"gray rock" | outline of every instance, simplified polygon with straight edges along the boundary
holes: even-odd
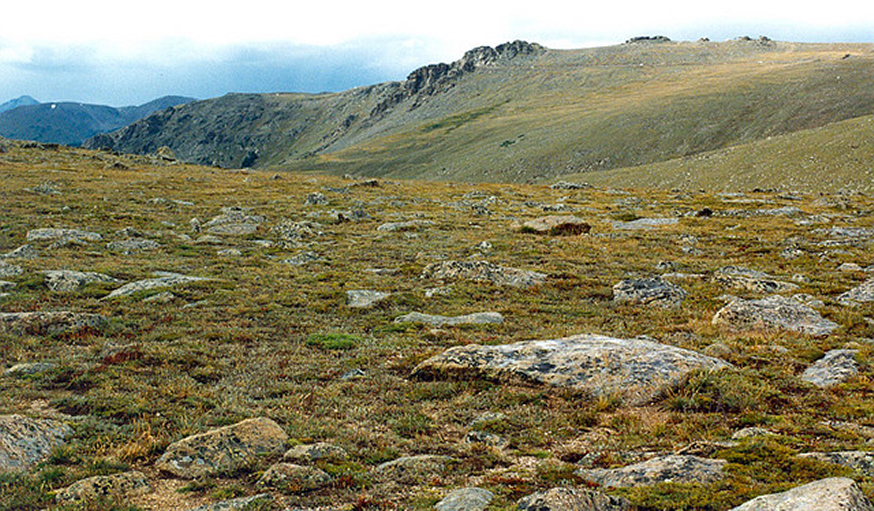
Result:
[[[39,252],[29,244],[25,244],[17,248],[12,251],[0,256],[0,259],[35,259],[39,256]]]
[[[286,451],[282,460],[300,463],[310,463],[321,460],[338,461],[348,459],[348,453],[341,447],[331,444],[322,442],[311,444],[303,444],[295,446]]]
[[[679,307],[685,299],[687,295],[686,291],[680,287],[659,277],[654,278],[634,279],[624,280],[613,286],[613,302],[623,304],[654,305],[667,308],[672,307]]]
[[[251,214],[251,208],[231,207],[226,207],[221,210],[223,213],[213,218],[203,225],[209,233],[217,235],[246,235],[254,233],[265,220],[264,216],[254,215]]]
[[[864,271],[862,267],[855,263],[844,263],[838,266],[837,271],[846,272],[859,272]]]
[[[235,248],[227,248],[223,249],[217,250],[217,255],[227,257],[239,257],[244,253],[240,250]]]
[[[367,308],[372,307],[382,300],[390,296],[390,293],[368,290],[349,290],[347,293],[347,306],[355,308]]]
[[[68,312],[70,311],[50,312],[37,311],[35,312],[0,313],[0,332],[8,332],[19,335],[53,335],[73,333],[89,329],[99,330],[107,323],[107,318],[97,314]]]
[[[269,503],[273,501],[272,495],[265,493],[247,497],[241,497],[211,504],[207,504],[190,510],[191,511],[235,511],[251,509],[253,505]]]
[[[33,375],[52,370],[58,365],[50,362],[31,362],[29,363],[22,363],[14,365],[6,370],[5,370],[3,374],[8,377],[16,377]]]
[[[677,224],[679,220],[676,218],[643,218],[628,222],[618,222],[620,221],[613,222],[614,229],[621,230],[628,230],[651,229],[660,226]]]
[[[130,255],[138,252],[155,250],[161,247],[155,240],[141,239],[129,239],[127,240],[111,242],[106,245],[108,250],[112,251],[121,252],[126,255]]]
[[[131,295],[139,292],[153,289],[174,287],[182,284],[207,280],[208,278],[187,276],[168,272],[155,273],[156,278],[142,280],[129,283],[111,292],[105,299],[112,299]]]
[[[379,465],[373,469],[374,475],[381,480],[392,481],[401,484],[416,484],[430,480],[445,473],[450,464],[455,463],[455,459],[447,456],[433,455],[418,455],[399,458]]]
[[[60,504],[83,504],[107,497],[128,497],[152,492],[152,487],[147,478],[141,471],[130,471],[104,476],[94,476],[78,481],[70,486],[57,491],[54,499]]]
[[[242,236],[251,234],[256,232],[260,224],[252,223],[229,223],[211,226],[206,231],[214,235],[225,236]]]
[[[591,225],[582,218],[574,216],[546,216],[526,221],[521,226],[521,231],[540,234],[563,235],[575,235],[587,233],[591,230]]]
[[[611,496],[587,488],[552,488],[552,489],[535,493],[521,499],[517,504],[519,511],[631,511],[631,504],[623,498]]]
[[[801,378],[803,380],[823,388],[832,386],[840,383],[859,373],[859,366],[855,359],[859,351],[851,349],[836,349],[828,352],[802,373]]]
[[[819,299],[812,295],[804,293],[800,293],[794,294],[791,298],[796,301],[803,304],[813,308],[822,307],[825,305],[823,301]]]
[[[298,222],[285,220],[278,224],[271,230],[283,240],[296,242],[316,237],[322,235],[320,224],[313,222]]]
[[[768,436],[773,436],[776,434],[764,428],[758,427],[746,427],[739,430],[732,434],[731,438],[734,440],[741,440],[751,438],[761,437]]]
[[[77,242],[94,242],[102,240],[102,236],[97,233],[77,229],[57,228],[42,228],[29,231],[26,236],[27,241],[46,241],[69,240]]]
[[[19,266],[10,264],[0,259],[0,278],[6,278],[13,277],[23,274],[23,269]]]
[[[436,296],[448,296],[452,294],[452,288],[448,286],[439,286],[441,287],[428,288],[424,290],[424,296],[427,298],[432,298]]]
[[[771,293],[777,293],[791,291],[798,289],[798,285],[777,280],[772,276],[766,273],[737,266],[727,266],[717,270],[714,274],[714,280],[723,285],[732,288],[744,289],[752,292]]]
[[[60,292],[66,292],[73,291],[92,283],[100,283],[119,284],[123,281],[101,273],[72,271],[68,270],[51,270],[41,272],[46,275],[45,284],[50,290]]]
[[[484,511],[490,502],[494,499],[495,495],[491,492],[487,490],[479,488],[462,488],[451,492],[434,506],[437,511]]]
[[[698,483],[707,484],[715,482],[723,478],[723,470],[726,460],[711,459],[688,455],[669,455],[651,459],[643,462],[616,469],[581,469],[575,472],[578,476],[608,487],[628,487],[649,485],[668,482],[677,483]]]
[[[435,225],[434,221],[424,220],[414,220],[410,221],[386,223],[377,227],[377,231],[384,232],[394,232],[415,231],[427,226]]]
[[[172,292],[166,291],[149,296],[143,299],[143,303],[154,303],[165,304],[173,301],[176,297]]]
[[[256,483],[260,486],[277,489],[285,493],[297,494],[312,491],[326,486],[331,483],[331,477],[325,472],[319,468],[282,462],[269,467]]]
[[[838,301],[845,305],[854,306],[860,304],[874,301],[874,278],[868,280],[859,286],[848,291],[838,296]]]
[[[474,430],[468,433],[465,437],[465,441],[468,443],[477,443],[500,448],[506,447],[509,443],[506,439],[499,435],[483,431]]]
[[[448,376],[472,378],[480,377],[498,380],[511,380],[573,388],[590,392],[595,395],[620,395],[635,403],[646,402],[665,386],[679,382],[689,372],[700,369],[718,369],[730,366],[726,362],[688,350],[642,339],[620,339],[590,334],[585,334],[554,340],[524,341],[506,345],[486,346],[474,344],[454,347],[421,363],[414,369],[412,377],[430,379]]]
[[[549,186],[551,189],[560,190],[569,190],[590,189],[593,187],[587,183],[575,183],[563,181],[559,181]]]
[[[852,479],[844,478],[827,478],[803,485],[784,492],[760,496],[733,509],[730,511],[874,511],[874,505],[865,496],[859,487]]]
[[[307,264],[313,262],[321,260],[321,257],[317,253],[310,251],[305,251],[294,256],[290,258],[283,260],[283,263],[299,266]]]
[[[735,299],[716,313],[712,321],[714,325],[724,326],[733,330],[761,330],[782,329],[817,336],[825,336],[837,329],[839,325],[822,317],[817,311],[792,299],[777,295],[773,295],[766,298],[754,300]]]
[[[216,473],[234,469],[244,465],[256,462],[266,455],[279,454],[288,437],[281,427],[270,419],[261,417],[249,419],[204,433],[187,437],[171,444],[155,464],[156,468],[182,478],[193,478],[212,475]]]
[[[3,291],[11,289],[17,286],[14,282],[4,281],[0,280],[0,291]]]
[[[212,235],[204,235],[197,238],[193,243],[200,245],[222,245],[226,242],[219,237]]]
[[[487,261],[444,261],[430,264],[423,271],[420,278],[443,279],[461,279],[492,283],[498,285],[502,285],[518,287],[526,287],[545,283],[547,274],[532,271],[500,266]]]
[[[329,204],[328,198],[323,194],[319,192],[309,193],[306,199],[304,204],[309,206],[310,205],[325,205]]]
[[[836,451],[834,452],[816,452],[800,454],[799,457],[813,459],[824,462],[832,463],[852,468],[858,471],[868,477],[874,477],[874,452],[858,451]]]
[[[15,470],[25,470],[48,457],[53,449],[64,444],[66,438],[72,434],[73,430],[68,426],[58,421],[47,419],[35,419],[17,415],[0,415],[0,473]]]
[[[435,326],[453,326],[464,325],[501,324],[505,321],[503,317],[500,313],[492,312],[482,312],[453,317],[425,314],[417,312],[413,312],[399,317],[394,320],[395,323],[405,323],[403,322],[429,324]]]

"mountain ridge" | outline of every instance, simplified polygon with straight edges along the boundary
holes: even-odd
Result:
[[[23,95],[18,97],[0,104],[0,113],[1,113],[23,106],[36,105],[41,103],[32,97],[28,95]]]

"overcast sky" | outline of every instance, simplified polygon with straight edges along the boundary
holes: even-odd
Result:
[[[423,1],[367,0],[274,1],[250,0],[233,2],[172,0],[128,2],[117,0],[34,0],[4,4],[0,18],[0,102],[28,93],[41,101],[67,100],[116,105],[138,104],[169,94],[208,98],[229,92],[332,91],[389,80],[403,79],[412,69],[429,63],[455,60],[471,47],[521,39],[540,43],[556,49],[617,44],[634,35],[665,35],[679,41],[707,36],[714,40],[765,35],[777,40],[874,42],[874,2],[837,0],[825,2],[738,0],[727,2],[651,0],[639,1],[560,2],[551,0],[486,2],[451,0]]]

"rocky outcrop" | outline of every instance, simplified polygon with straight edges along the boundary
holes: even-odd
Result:
[[[836,451],[834,452],[815,452],[800,454],[799,457],[818,460],[824,462],[837,464],[857,470],[862,474],[868,477],[874,477],[874,452],[864,451]]]
[[[130,239],[126,240],[116,241],[107,244],[107,249],[114,252],[120,252],[126,255],[131,255],[139,252],[155,250],[160,248],[160,244],[153,240],[143,239]]]
[[[22,274],[24,270],[19,266],[8,263],[6,261],[0,260],[0,278],[5,278],[14,277]]]
[[[444,261],[428,265],[423,271],[420,277],[441,280],[449,280],[460,279],[484,282],[490,282],[494,284],[518,287],[526,287],[544,283],[547,277],[544,273],[501,266],[487,261]]]
[[[774,295],[758,300],[735,299],[716,313],[712,321],[714,325],[723,326],[733,330],[761,330],[782,329],[815,336],[824,336],[828,335],[838,328],[837,324],[824,318],[814,309],[795,300],[778,295]]]
[[[621,304],[629,304],[652,305],[668,308],[673,307],[679,307],[688,295],[684,289],[659,277],[654,278],[634,279],[626,279],[613,286],[613,302]]]
[[[726,460],[710,459],[687,455],[668,455],[620,468],[610,469],[581,469],[575,472],[578,476],[606,487],[627,487],[649,485],[660,483],[699,483],[706,484],[715,482],[723,478],[723,470]]]
[[[381,292],[372,290],[349,290],[347,293],[347,306],[355,308],[369,308],[375,306],[377,303],[390,296],[390,293]]]
[[[155,272],[156,278],[142,280],[129,283],[111,292],[105,299],[109,299],[118,298],[131,295],[139,292],[162,288],[168,288],[187,283],[208,280],[207,278],[187,276],[169,272]]]
[[[71,428],[65,424],[55,420],[30,418],[19,415],[0,415],[0,473],[13,470],[26,470],[49,456],[53,449],[64,444],[66,438],[70,436],[73,432]]]
[[[838,301],[845,305],[854,306],[865,303],[874,301],[874,278],[868,280],[859,286],[848,291],[838,296]]]
[[[35,312],[0,313],[0,332],[8,332],[20,335],[54,335],[75,333],[85,330],[99,330],[107,323],[107,318],[97,314],[71,312],[67,311],[55,312],[46,312],[39,311]]]
[[[874,511],[874,505],[865,496],[859,487],[852,479],[844,478],[827,478],[803,485],[784,492],[760,496],[739,506],[730,511]]]
[[[286,451],[283,457],[284,461],[299,463],[311,463],[321,460],[334,461],[346,460],[349,456],[346,450],[341,447],[331,444],[323,442],[312,444],[303,444],[295,446]]]
[[[304,493],[324,487],[331,483],[331,477],[324,471],[316,467],[304,466],[283,462],[274,465],[267,469],[258,481],[257,485],[279,490],[285,493],[294,494]]]
[[[492,492],[479,488],[462,488],[451,492],[434,506],[436,511],[484,511],[495,496]]]
[[[192,478],[211,475],[221,471],[230,470],[256,462],[264,455],[281,453],[283,444],[289,439],[280,426],[268,418],[254,418],[207,432],[185,438],[171,444],[155,464],[156,468],[182,478]]]
[[[830,350],[820,359],[802,373],[801,379],[820,387],[829,387],[842,382],[858,374],[859,370],[859,366],[855,359],[858,354],[858,350],[848,349]]]
[[[72,271],[68,270],[51,270],[42,272],[46,276],[45,281],[46,287],[53,291],[64,292],[72,291],[93,283],[99,283],[120,284],[122,281],[101,273]]]
[[[41,228],[28,231],[26,237],[27,241],[31,242],[40,241],[64,241],[71,240],[77,242],[94,242],[102,240],[102,236],[97,233],[77,229],[61,228]]]
[[[777,280],[772,276],[766,273],[737,266],[727,266],[717,270],[714,274],[714,280],[719,283],[727,287],[762,293],[779,293],[798,289],[798,285]]]
[[[148,493],[152,491],[152,487],[147,478],[141,471],[131,471],[104,476],[96,476],[81,480],[64,489],[58,490],[55,494],[55,500],[60,504],[83,504],[105,498],[119,498]]]
[[[564,216],[546,216],[526,221],[521,225],[520,229],[524,232],[540,234],[561,235],[577,235],[587,233],[591,230],[591,225],[582,218],[568,215]]]
[[[385,481],[390,481],[401,484],[418,484],[432,479],[445,473],[449,465],[457,461],[449,456],[433,455],[418,455],[403,457],[383,463],[374,468],[373,472],[377,479]]]
[[[691,371],[702,369],[716,369],[728,367],[727,362],[691,351],[643,339],[621,339],[589,334],[559,339],[517,342],[513,344],[490,346],[473,344],[451,348],[443,353],[427,359],[414,369],[412,376],[421,379],[452,378],[482,378],[575,388],[597,395],[619,395],[632,402],[639,403],[651,399],[661,388],[678,382]]]
[[[631,511],[631,506],[628,501],[620,497],[610,496],[594,490],[583,488],[568,488],[560,487],[538,492],[523,498],[517,504],[519,511],[576,511],[580,510],[591,511]]]
[[[425,314],[417,312],[413,312],[399,317],[394,320],[395,323],[422,323],[440,327],[441,326],[475,325],[494,324],[501,324],[505,321],[503,317],[500,313],[492,312],[483,312],[451,317],[447,316],[433,315]]]
[[[254,233],[265,220],[263,216],[251,214],[251,208],[231,207],[226,207],[221,210],[223,213],[209,220],[203,227],[211,234],[220,235],[246,235]]]

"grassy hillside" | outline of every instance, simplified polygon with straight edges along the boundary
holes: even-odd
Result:
[[[634,167],[566,176],[568,180],[589,182],[600,186],[645,187],[720,190],[747,190],[755,188],[777,188],[810,192],[830,192],[845,191],[874,193],[874,116],[865,116],[822,127],[774,137],[688,157]]]
[[[413,178],[516,182],[547,179],[562,175],[619,168],[667,160],[874,113],[874,52],[869,44],[801,44],[766,41],[638,43],[602,48],[536,51],[469,67],[471,71],[435,77],[432,67],[416,71],[406,83],[380,85],[325,95],[236,95],[191,105],[171,114],[156,116],[92,143],[91,147],[110,147],[122,151],[146,153],[166,144],[185,160],[237,168],[244,163],[264,167]],[[412,95],[403,92],[425,85]],[[458,62],[450,69],[463,69]]]

